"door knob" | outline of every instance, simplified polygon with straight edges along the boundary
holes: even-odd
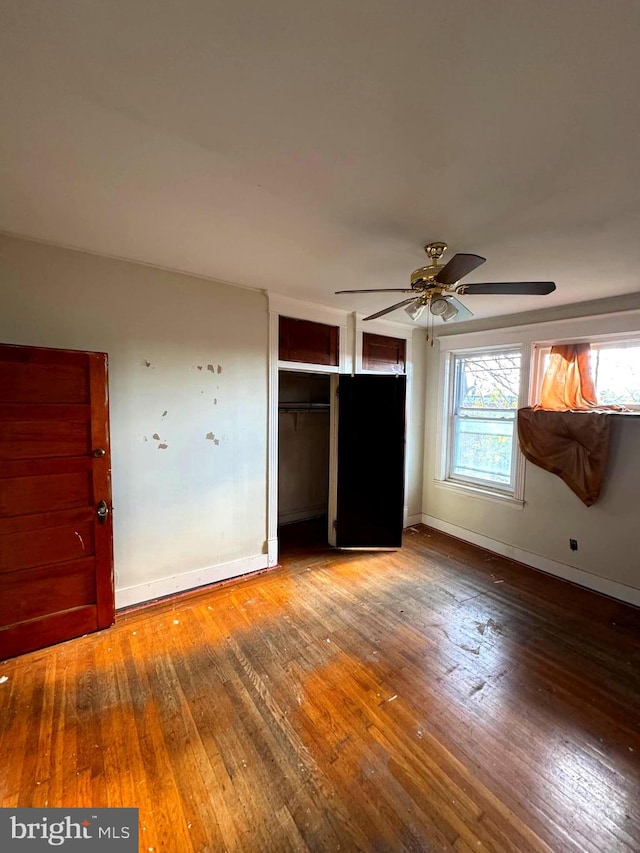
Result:
[[[109,508],[107,504],[103,499],[98,503],[96,511],[98,518],[99,524],[103,524],[106,522],[109,511]]]
[[[104,457],[106,454],[106,450],[102,448],[98,448],[93,451],[93,456],[97,458]]]

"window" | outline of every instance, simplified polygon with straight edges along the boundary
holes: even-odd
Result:
[[[514,495],[516,491],[517,443],[515,436],[515,420],[520,398],[521,350],[512,348],[499,350],[484,350],[451,354],[450,373],[450,403],[448,420],[445,480],[470,485]]]
[[[598,403],[605,405],[617,405],[640,410],[640,338],[623,341],[617,340],[591,342],[591,367]],[[532,404],[539,402],[543,379],[548,366],[551,346],[539,346],[538,368],[536,372],[536,380]]]

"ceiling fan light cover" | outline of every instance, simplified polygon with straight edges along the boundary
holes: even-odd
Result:
[[[430,307],[430,311],[433,315],[438,316],[444,316],[449,306],[447,302],[444,298],[440,297],[431,301]]]
[[[417,321],[423,312],[426,306],[418,302],[414,302],[406,307],[405,311],[410,317],[413,321]]]
[[[445,311],[441,315],[443,320],[446,321],[452,319],[457,316],[458,312],[458,308],[454,305],[448,301]]]

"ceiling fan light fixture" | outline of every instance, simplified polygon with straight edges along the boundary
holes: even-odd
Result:
[[[404,309],[405,311],[413,321],[417,321],[423,312],[426,306],[419,302],[413,302]]]
[[[458,314],[458,308],[452,303],[448,302],[445,310],[442,314],[442,319],[445,321],[452,319]]]
[[[439,297],[432,300],[430,304],[430,311],[433,315],[438,316],[444,316],[449,306],[446,299]]]

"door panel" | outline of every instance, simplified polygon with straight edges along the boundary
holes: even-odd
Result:
[[[46,512],[52,505],[58,510],[74,508],[90,505],[92,498],[92,487],[91,472],[87,472],[15,478],[4,477],[0,497],[0,515],[7,517],[18,515],[26,515]]]
[[[48,423],[47,435],[43,434],[41,422],[35,421],[8,421],[0,422],[0,459],[10,459],[71,456],[85,454],[90,444],[90,425],[88,421],[80,422],[58,421],[51,419]]]
[[[29,651],[42,648],[98,630],[102,626],[98,624],[95,603],[57,613],[38,619],[30,620],[14,624],[11,628],[6,630],[4,638],[0,633],[0,642],[6,656],[14,656]]]
[[[400,548],[402,541],[404,490],[405,406],[406,376],[341,375],[339,379],[337,520],[336,546],[347,548]]]
[[[107,378],[107,358],[105,354],[0,345],[0,659],[64,640],[113,624],[114,604],[111,512],[103,524],[98,523],[97,506],[102,499],[111,508]]]
[[[14,360],[4,363],[0,362],[0,401],[28,403],[89,403],[89,376],[84,366],[55,363],[23,363]]]
[[[84,605],[86,601],[95,597],[95,568],[93,558],[89,557],[82,560],[61,563],[56,566],[47,566],[24,573],[20,571],[8,573],[4,579],[3,588],[6,594],[0,599],[0,624],[6,624],[26,621]]]
[[[94,531],[95,523],[93,519],[83,524],[70,524],[61,523],[54,527],[43,526],[41,529],[5,536],[0,539],[0,574],[45,565],[51,565],[95,554]]]

